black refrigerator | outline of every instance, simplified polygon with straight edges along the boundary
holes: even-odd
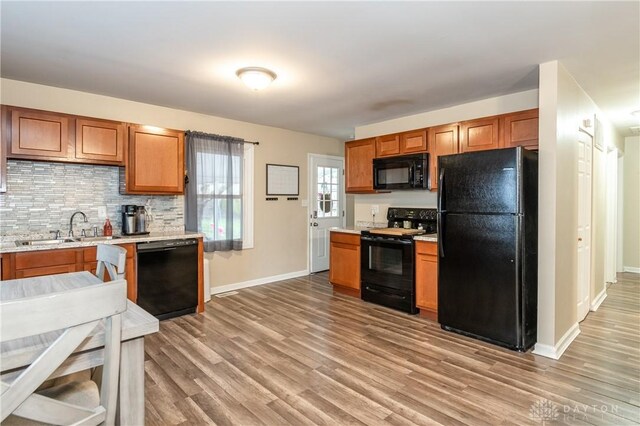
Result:
[[[442,156],[438,160],[438,242],[439,248],[438,281],[438,319],[443,329],[473,337],[518,351],[527,351],[537,340],[537,256],[538,154],[519,147]]]

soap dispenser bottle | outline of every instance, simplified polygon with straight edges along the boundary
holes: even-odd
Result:
[[[103,235],[106,236],[112,236],[112,226],[109,219],[107,218],[104,225],[103,230]]]

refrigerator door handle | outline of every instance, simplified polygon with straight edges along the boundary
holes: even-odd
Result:
[[[443,233],[444,221],[444,216],[442,213],[438,212],[437,217],[438,215],[437,222],[437,241],[440,257],[443,258],[445,257],[444,246],[444,242],[442,236],[444,232]]]
[[[441,212],[443,208],[442,198],[444,193],[444,179],[445,169],[444,167],[440,169],[439,177],[438,192],[438,204],[437,208],[438,212]]]

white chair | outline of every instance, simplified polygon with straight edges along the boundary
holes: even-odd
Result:
[[[85,425],[114,424],[118,389],[121,329],[121,313],[126,310],[126,280],[118,280],[105,284],[99,284],[61,292],[0,302],[0,343],[13,340],[12,344],[20,344],[18,339],[29,338],[58,330],[63,332],[23,371],[12,380],[3,377],[0,383],[0,420],[9,424],[33,424],[37,422],[59,425],[80,424]],[[94,330],[99,324],[103,324],[105,342],[101,392],[93,381],[70,382],[35,392]]]
[[[111,279],[111,280],[124,279],[127,253],[126,249],[116,245],[111,245],[101,244],[97,246],[97,252],[96,256],[97,262],[96,276],[103,281],[105,281],[104,274],[106,269]]]

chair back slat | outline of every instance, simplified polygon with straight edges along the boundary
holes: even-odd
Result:
[[[107,272],[111,280],[123,279],[125,274],[126,262],[126,257],[127,251],[122,246],[101,244],[97,246],[96,258],[97,260],[96,276],[102,280],[105,281],[104,273]]]
[[[64,330],[27,368],[15,375],[5,375],[0,383],[0,422],[12,415],[47,424],[114,425],[118,390],[122,319],[122,314],[126,309],[126,280],[117,280],[110,283],[103,283],[35,297],[26,297],[0,302],[0,342],[43,334],[55,330]],[[53,397],[35,393],[38,387],[47,380],[92,333],[102,320],[104,321],[104,355],[102,383],[99,403],[89,408],[57,400]]]
[[[81,288],[40,296],[17,299],[0,303],[0,342],[41,334],[108,317],[126,311],[126,280],[118,280],[105,284],[98,284]]]
[[[10,386],[3,389],[0,399],[0,410],[3,420],[11,413],[49,377],[61,363],[69,357],[69,356],[97,325],[98,321],[88,322],[65,330],[61,336],[50,346],[25,370],[12,382]]]

